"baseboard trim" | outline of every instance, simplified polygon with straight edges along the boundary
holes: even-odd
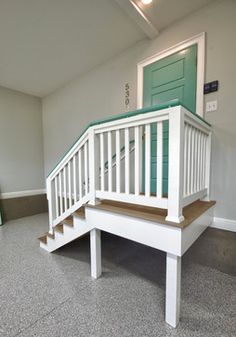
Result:
[[[229,231],[236,232],[236,220],[232,220],[223,218],[214,217],[213,221],[210,227],[211,227],[215,228]]]
[[[28,190],[13,192],[1,193],[0,195],[0,199],[11,199],[15,198],[31,196],[36,195],[41,195],[46,193],[46,190],[44,189],[39,189],[35,190]]]

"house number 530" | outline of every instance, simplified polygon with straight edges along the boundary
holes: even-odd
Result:
[[[130,98],[130,88],[129,83],[126,83],[125,86],[125,104],[126,110],[129,110]]]

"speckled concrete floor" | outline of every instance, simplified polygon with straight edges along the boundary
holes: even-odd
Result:
[[[86,337],[152,337],[156,336],[195,337],[223,337],[236,336],[236,277],[222,272],[213,268],[193,262],[189,256],[183,258],[182,281],[182,296],[181,321],[177,329],[173,329],[166,324],[164,320],[165,260],[165,255],[161,252],[152,249],[117,237],[103,234],[102,240],[103,258],[103,275],[99,280],[95,281],[90,278],[89,251],[89,239],[85,238],[75,241],[53,254],[49,254],[41,249],[36,238],[47,230],[47,214],[43,214],[35,216],[12,221],[0,228],[0,337],[12,336],[27,337],[35,336],[40,337],[73,337],[77,336]]]

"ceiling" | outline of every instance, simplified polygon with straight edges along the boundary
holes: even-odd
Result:
[[[129,18],[114,0],[0,0],[0,85],[27,93],[42,97],[55,90],[76,77],[88,71],[129,47],[145,37],[144,33]]]
[[[150,5],[143,5],[141,0],[133,0],[142,10],[150,21],[159,31],[163,29],[177,21],[181,20],[181,19],[208,4],[215,0],[153,0],[153,3]]]
[[[54,91],[75,78],[85,73],[143,39],[149,37],[148,30],[139,22],[143,19],[132,5],[132,10],[138,20],[131,18],[130,13],[125,7],[128,0],[6,0],[0,0],[0,85],[9,88],[37,96],[42,97]],[[207,4],[213,0],[154,0],[152,5],[142,7],[141,0],[134,0],[149,20],[149,28],[153,24],[151,37],[175,21]],[[125,6],[119,6],[120,1],[125,2]]]

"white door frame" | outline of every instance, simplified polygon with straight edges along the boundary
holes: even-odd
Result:
[[[196,113],[202,117],[204,117],[204,96],[203,92],[205,73],[205,31],[199,34],[186,40],[179,43],[152,56],[145,59],[137,64],[137,108],[143,108],[143,71],[144,67],[159,60],[171,55],[195,44],[197,44],[197,78],[196,101]]]

